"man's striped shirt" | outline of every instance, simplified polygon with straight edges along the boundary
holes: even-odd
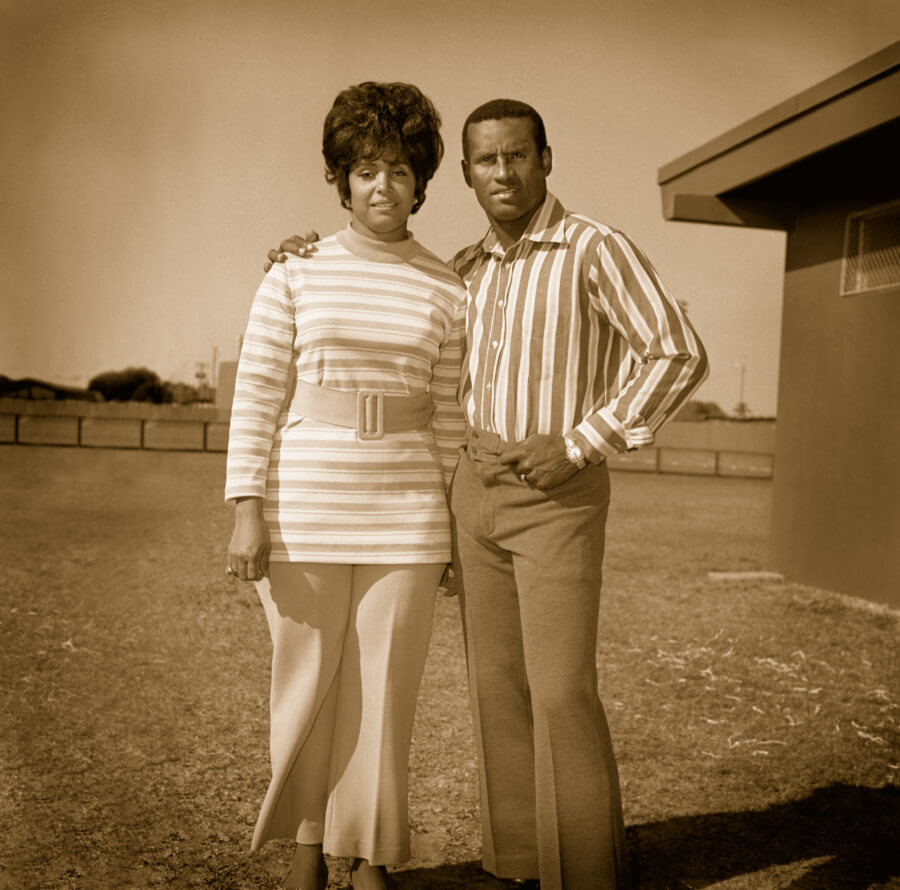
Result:
[[[450,264],[467,285],[469,296],[467,319],[468,362],[462,385],[462,402],[469,426],[495,433],[507,441],[518,442],[533,434],[570,434],[591,461],[653,443],[656,430],[692,395],[708,373],[705,350],[678,303],[668,294],[647,258],[625,234],[584,216],[568,212],[550,193],[519,241],[504,251],[492,229],[481,241],[459,252]]]

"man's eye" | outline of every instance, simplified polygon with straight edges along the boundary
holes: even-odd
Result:
[[[482,156],[478,161],[478,163],[483,164],[488,164],[493,163],[494,156]]]

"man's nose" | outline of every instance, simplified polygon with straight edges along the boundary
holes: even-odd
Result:
[[[513,175],[513,171],[509,163],[502,157],[498,157],[495,175],[498,180],[505,181],[510,179]]]

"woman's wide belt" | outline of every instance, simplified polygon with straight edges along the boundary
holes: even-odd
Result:
[[[434,410],[434,404],[429,393],[414,395],[394,395],[372,390],[349,391],[335,390],[297,380],[290,404],[291,413],[319,421],[347,428],[355,428],[360,440],[380,439],[386,433],[416,429],[426,426]]]

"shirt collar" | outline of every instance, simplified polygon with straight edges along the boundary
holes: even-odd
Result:
[[[548,191],[544,201],[517,243],[527,240],[537,243],[546,243],[565,244],[565,210],[562,204],[553,194]],[[481,243],[482,250],[486,253],[495,253],[502,256],[505,252],[494,230],[490,228]]]

